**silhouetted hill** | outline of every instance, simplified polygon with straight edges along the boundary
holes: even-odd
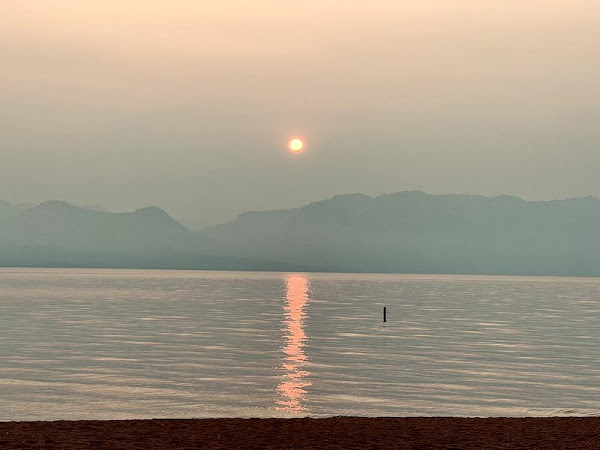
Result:
[[[287,261],[295,264],[316,266],[334,271],[518,274],[577,275],[600,275],[600,200],[590,197],[542,202],[532,202],[504,195],[492,198],[474,195],[431,195],[416,191],[384,195],[374,198],[359,194],[338,196],[291,210],[243,213],[233,222],[204,230],[200,234],[209,244],[210,253]]]
[[[532,202],[509,196],[488,197],[473,195],[429,195],[422,192],[401,192],[373,198],[362,194],[342,195],[289,210],[243,213],[234,221],[198,232],[190,231],[159,208],[149,207],[126,213],[116,213],[76,206],[53,200],[30,208],[0,202],[0,266],[132,267],[143,268],[324,271],[556,275],[600,275],[600,200],[590,197],[542,202]]]
[[[48,201],[23,211],[15,210],[2,215],[5,219],[0,222],[0,266],[52,266],[75,267],[116,267],[194,269],[263,270],[272,270],[284,267],[288,270],[299,270],[304,268],[296,265],[255,259],[206,255],[202,250],[202,240],[159,208],[149,207],[126,213],[114,213],[89,209],[58,201]],[[8,206],[0,204],[0,214],[4,207],[8,212]]]
[[[88,210],[61,201],[47,201],[23,212],[4,224],[0,229],[2,240],[15,244],[25,244],[29,246],[49,246],[78,251],[113,251],[125,252],[147,248],[164,247],[166,243],[170,249],[188,236],[189,231],[158,208],[146,208],[128,213],[110,213]]]

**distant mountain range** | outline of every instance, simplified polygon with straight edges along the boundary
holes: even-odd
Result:
[[[149,207],[126,213],[109,212],[98,207],[79,207],[60,201],[49,201],[33,207],[21,207],[4,202],[0,203],[0,266],[86,267],[145,268],[247,270],[301,270],[305,268],[285,262],[264,261],[258,258],[242,258],[207,255],[201,251],[203,239],[173,219],[160,208]]]
[[[64,202],[52,201],[31,207],[0,202],[0,266],[55,266],[307,271],[503,274],[600,276],[600,200],[590,197],[542,202],[532,202],[509,196],[488,197],[472,195],[429,195],[422,192],[401,192],[373,198],[362,194],[342,195],[294,209],[243,213],[232,222],[198,231],[190,231],[159,208],[150,207],[127,213],[113,213],[98,207],[77,207]]]

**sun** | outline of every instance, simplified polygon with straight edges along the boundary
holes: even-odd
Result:
[[[301,139],[297,138],[292,138],[289,142],[289,148],[291,152],[295,153],[299,153],[303,151],[304,147],[304,143]]]

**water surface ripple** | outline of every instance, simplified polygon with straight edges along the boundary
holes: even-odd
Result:
[[[600,414],[600,279],[455,276],[257,273],[185,271],[53,269],[0,269],[0,420],[114,419],[168,417],[239,417],[359,415],[372,416],[539,416]],[[381,315],[384,304],[388,310],[388,322],[383,325]]]

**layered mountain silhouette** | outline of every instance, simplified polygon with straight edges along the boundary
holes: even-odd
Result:
[[[384,195],[374,198],[359,194],[337,196],[328,200],[312,203],[302,208],[279,211],[251,212],[240,215],[235,221],[205,230],[201,233],[212,246],[210,250],[222,254],[273,259],[320,267],[330,271],[377,272],[554,275],[600,275],[600,200],[592,197],[543,202],[531,202],[508,196],[488,197],[472,195],[430,195],[416,191]]]
[[[49,201],[22,211],[6,202],[0,212],[0,266],[89,267],[205,269],[250,270],[275,270],[283,266],[290,270],[299,270],[303,268],[284,262],[277,263],[248,258],[225,257],[204,254],[201,247],[202,239],[173,219],[161,208],[149,207],[126,213],[107,212],[99,208],[79,207],[60,201]]]
[[[509,196],[488,197],[472,195],[429,195],[422,192],[401,192],[373,198],[362,194],[342,195],[294,209],[243,213],[232,222],[198,231],[190,231],[159,208],[150,207],[127,213],[113,213],[98,207],[80,207],[52,200],[33,207],[16,206],[0,201],[0,266],[57,266],[256,270],[306,270],[351,272],[500,274],[523,275],[600,275],[600,200],[590,197],[542,202],[532,202]]]

